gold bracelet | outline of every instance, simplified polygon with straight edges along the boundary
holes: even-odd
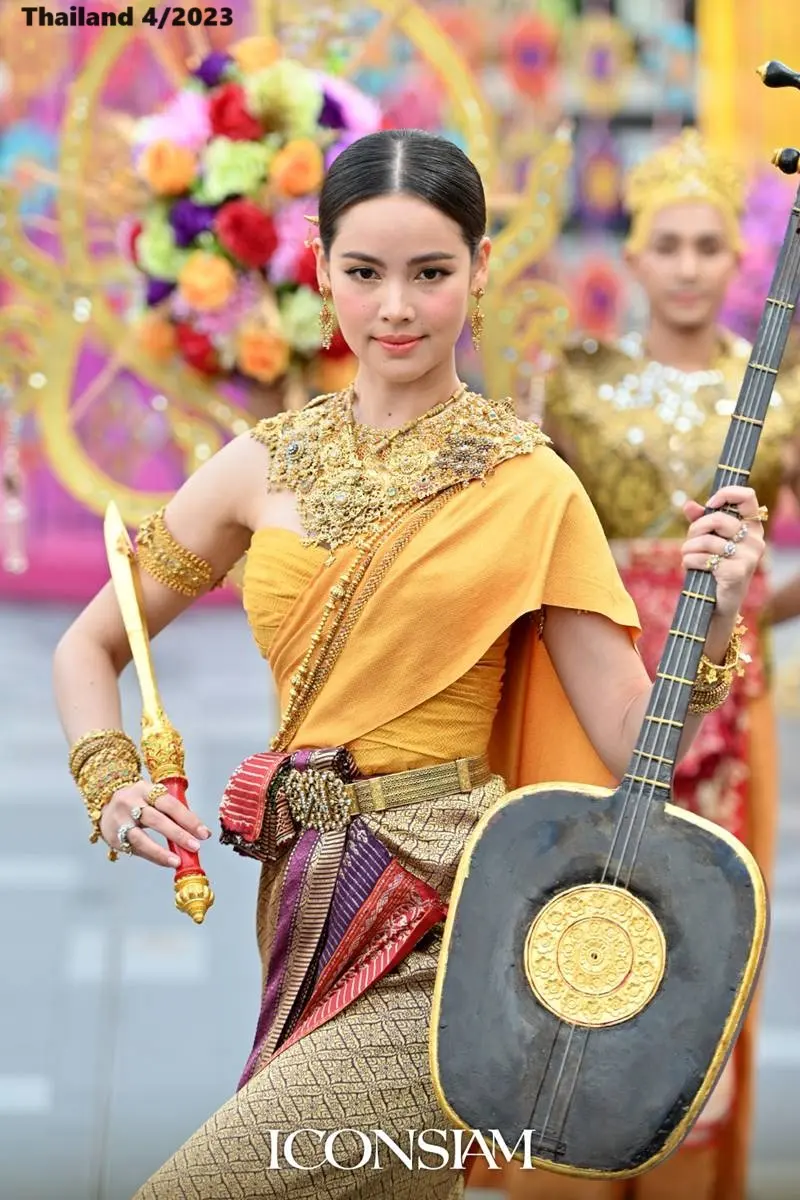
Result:
[[[224,579],[214,582],[212,565],[179,543],[169,531],[164,518],[165,509],[161,508],[146,518],[138,528],[136,543],[136,558],[142,570],[164,586],[191,599],[196,598],[212,588],[220,585]]]
[[[704,653],[701,657],[690,699],[689,712],[700,715],[708,713],[718,708],[727,700],[735,677],[744,675],[744,664],[750,663],[750,656],[741,650],[743,638],[747,631],[739,615],[722,663],[713,663]]]
[[[83,797],[92,827],[90,842],[95,843],[100,839],[100,818],[105,807],[115,792],[122,787],[131,785],[141,779],[141,761],[137,747],[131,738],[123,730],[94,730],[81,737],[70,749],[69,764],[71,773]],[[118,855],[111,849],[108,856],[113,862]]]
[[[87,761],[98,751],[113,745],[123,745],[132,748],[134,752],[138,753],[135,743],[123,730],[111,729],[96,729],[88,732],[78,739],[72,746],[69,753],[69,766],[70,772],[75,780]]]

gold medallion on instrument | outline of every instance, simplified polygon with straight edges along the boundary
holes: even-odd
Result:
[[[588,884],[566,890],[549,901],[534,920],[527,935],[524,951],[524,966],[530,986],[539,1002],[561,1020],[577,1026],[602,1027],[620,1023],[638,1014],[654,996],[663,978],[666,962],[666,944],[662,930],[647,905],[625,889],[605,884]]]

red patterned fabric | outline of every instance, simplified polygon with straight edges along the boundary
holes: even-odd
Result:
[[[237,767],[226,786],[220,805],[221,841],[244,855],[262,860],[276,860],[285,845],[295,837],[295,828],[286,804],[271,803],[271,792],[281,769],[289,760],[288,754],[264,752],[250,756]]]
[[[412,875],[393,859],[385,869],[370,896],[369,902],[358,911],[344,938],[321,973],[298,1026],[273,1057],[341,1012],[406,956],[426,933],[446,917],[446,908],[434,890]]]

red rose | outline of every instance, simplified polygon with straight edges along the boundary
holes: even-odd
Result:
[[[315,291],[318,289],[316,259],[313,249],[309,247],[304,247],[302,253],[298,259],[292,280],[299,285],[308,287]]]
[[[278,239],[273,220],[254,202],[244,199],[238,199],[225,204],[218,212],[215,219],[214,228],[221,245],[245,266],[256,269],[265,267],[277,248]]]
[[[194,329],[190,325],[179,323],[175,327],[177,344],[181,354],[185,361],[196,370],[207,375],[214,375],[220,371],[220,363],[216,349],[208,336]]]
[[[127,249],[128,255],[133,264],[137,266],[139,265],[136,248],[136,244],[139,236],[142,232],[143,226],[141,222],[136,222],[129,229],[127,235]]]
[[[337,360],[350,355],[351,351],[340,330],[337,326],[333,334],[331,346],[328,350],[322,350],[321,353],[326,357]]]
[[[230,83],[217,89],[211,96],[209,110],[211,128],[215,136],[222,136],[236,141],[261,140],[264,132],[262,126],[249,112],[246,107],[244,91],[238,84]]]

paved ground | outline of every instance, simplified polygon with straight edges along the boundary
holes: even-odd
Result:
[[[232,1090],[249,1048],[259,1000],[253,921],[256,866],[214,843],[203,857],[219,898],[205,926],[197,929],[172,909],[170,877],[134,860],[111,865],[85,840],[85,823],[65,767],[65,752],[50,696],[50,653],[71,615],[66,609],[0,608],[0,823],[0,939],[4,960],[0,983],[0,1192],[3,1200],[127,1200],[138,1185]],[[271,682],[252,646],[241,613],[191,613],[155,645],[157,665],[168,710],[187,740],[194,806],[213,824],[218,798],[231,767],[266,742],[274,718]],[[800,973],[797,954],[800,917],[800,723],[782,721],[783,765],[781,836],[760,1060],[752,1200],[785,1200],[800,1195],[797,1102],[800,1089]],[[137,728],[139,707],[131,679],[125,679],[127,727]],[[781,653],[800,645],[800,629],[779,639]]]

